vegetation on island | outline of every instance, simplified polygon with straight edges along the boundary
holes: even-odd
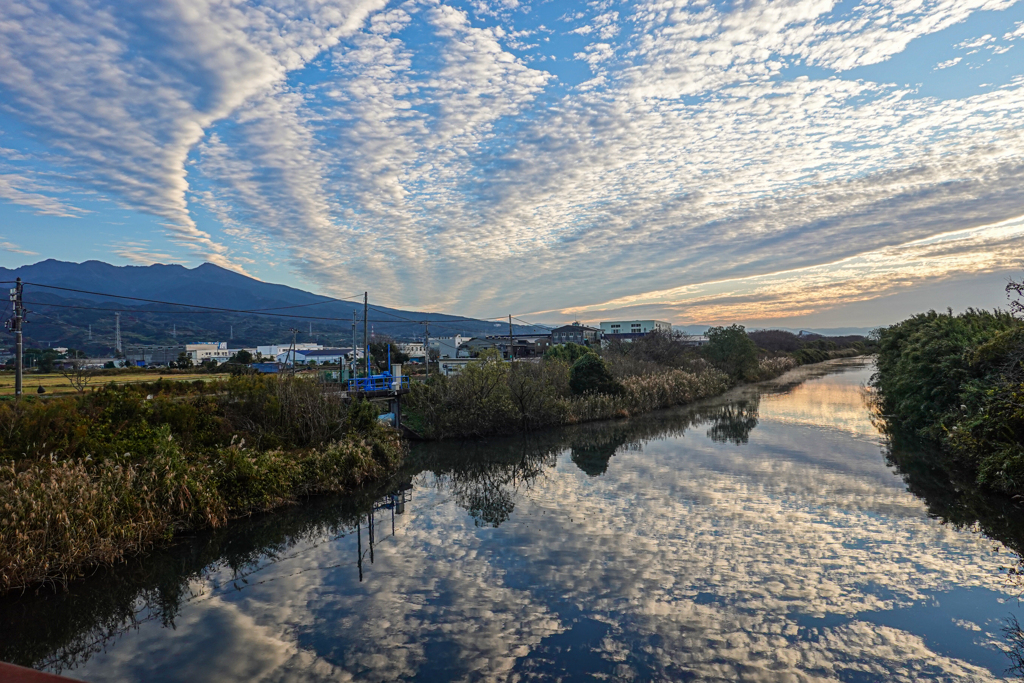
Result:
[[[222,525],[230,518],[277,507],[305,495],[345,490],[387,477],[400,465],[405,449],[397,432],[378,423],[376,406],[363,402],[350,402],[312,382],[293,377],[239,375],[222,381],[187,383],[165,381],[106,388],[77,396],[18,402],[0,402],[0,592],[42,582],[62,582],[80,575],[91,566],[108,564],[169,539],[177,532]]]

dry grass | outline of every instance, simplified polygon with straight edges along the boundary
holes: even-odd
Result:
[[[137,373],[109,375],[97,374],[90,382],[90,388],[105,386],[109,384],[124,385],[156,381],[161,378],[167,381],[193,381],[198,380],[209,381],[226,378],[228,374],[218,373],[159,374],[158,373]],[[43,374],[25,373],[23,381],[23,390],[25,395],[36,395],[38,387],[42,386],[46,391],[45,395],[65,395],[79,393],[67,378],[59,373],[49,373]],[[15,388],[15,376],[13,372],[1,372],[0,377],[0,396],[14,396]]]

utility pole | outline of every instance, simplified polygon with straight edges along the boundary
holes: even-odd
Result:
[[[295,371],[295,355],[296,337],[298,330],[294,328],[289,329],[293,333],[293,337],[289,351],[286,357],[286,363],[290,356],[292,361],[291,368],[291,374],[294,375]]]
[[[357,363],[356,354],[356,313],[353,309],[352,316],[352,359],[350,365],[350,379],[354,378]]]
[[[424,346],[425,356],[424,360],[426,375],[429,379],[429,354],[430,348],[429,325],[429,320],[425,324],[425,337]]]
[[[230,340],[233,340],[233,325],[230,325],[229,328],[230,328],[229,337]]]
[[[7,327],[15,334],[15,355],[16,359],[15,374],[15,399],[20,401],[23,391],[23,339],[22,326],[25,321],[25,312],[23,306],[23,285],[20,276],[16,281],[16,287],[10,291],[10,299],[13,304],[13,316],[7,323]]]
[[[510,313],[509,318],[509,358],[510,362],[514,360],[513,332],[512,317]]]
[[[93,341],[92,340],[92,333],[91,324],[89,324],[88,337],[89,342]]]
[[[363,335],[363,346],[365,357],[366,378],[370,376],[370,360],[368,334],[368,293],[364,291],[364,306]]]
[[[122,346],[120,326],[120,312],[115,312],[115,350],[116,354],[122,354]]]

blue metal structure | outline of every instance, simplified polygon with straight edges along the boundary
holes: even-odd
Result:
[[[350,379],[345,382],[346,391],[358,391],[367,392],[382,391],[405,390],[410,390],[409,376],[402,376],[397,387],[395,385],[396,379],[388,370],[383,373],[364,378],[358,378]]]
[[[398,385],[395,384],[396,380],[392,373],[391,356],[391,348],[390,343],[387,348],[388,370],[378,375],[372,375],[368,377],[350,379],[345,382],[346,391],[367,392],[394,391],[410,390],[409,376],[398,378]],[[366,348],[367,358],[369,358],[369,348]]]

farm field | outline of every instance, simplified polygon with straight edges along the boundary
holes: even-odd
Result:
[[[227,373],[212,373],[162,374],[149,372],[102,375],[98,374],[91,379],[87,389],[104,386],[113,383],[119,385],[156,381],[161,378],[171,381],[190,381],[199,380],[208,381],[228,377]],[[78,392],[68,379],[59,373],[49,373],[43,374],[25,373],[23,380],[23,391],[25,396],[37,396],[39,386],[44,387],[46,396],[74,394]],[[0,398],[14,396],[15,375],[13,371],[0,373]]]

